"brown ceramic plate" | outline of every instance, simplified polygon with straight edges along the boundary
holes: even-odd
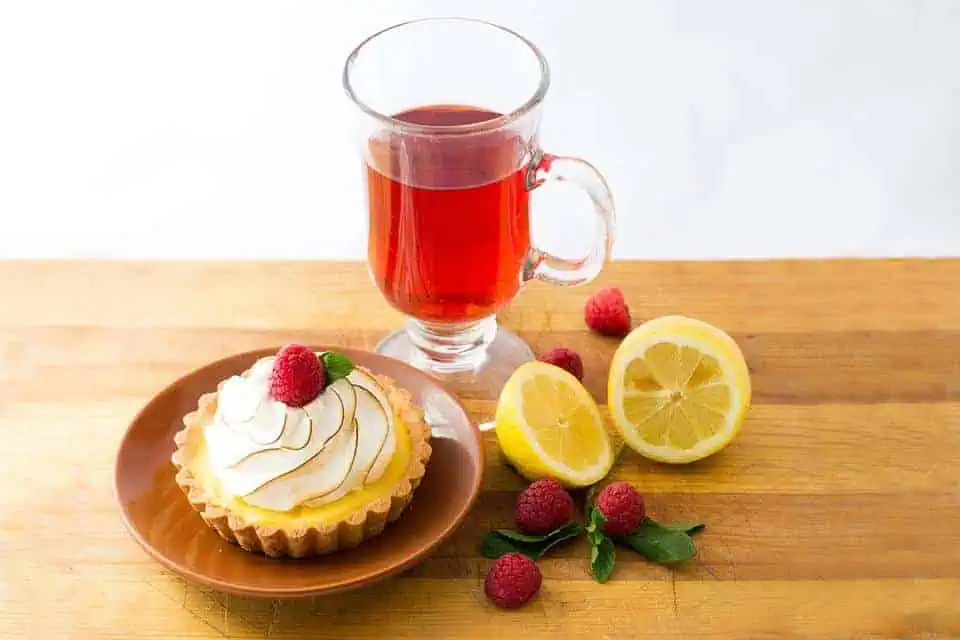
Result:
[[[461,404],[431,377],[394,359],[354,349],[318,346],[316,350],[336,350],[378,374],[389,376],[412,394],[415,402],[423,407],[433,430],[433,453],[424,478],[404,514],[377,537],[351,550],[309,560],[273,559],[245,551],[221,539],[192,508],[174,480],[175,470],[169,459],[174,449],[173,434],[182,427],[182,417],[195,408],[199,395],[215,390],[218,382],[249,367],[258,358],[277,352],[275,348],[244,353],[211,363],[179,379],[154,398],[134,419],[121,443],[115,469],[116,490],[126,526],[145,550],[163,565],[188,579],[234,594],[276,598],[312,596],[362,586],[397,573],[417,563],[458,527],[478,495],[483,469],[483,450],[480,433]]]

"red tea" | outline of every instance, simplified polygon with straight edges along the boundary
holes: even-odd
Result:
[[[520,135],[500,129],[486,132],[394,133],[368,143],[367,171],[370,223],[368,256],[376,284],[391,303],[402,312],[421,320],[450,323],[476,320],[493,314],[516,295],[529,245],[529,194],[525,184],[525,171],[521,166],[524,150]],[[500,117],[499,113],[467,106],[441,105],[416,108],[393,116],[408,123],[430,125],[467,125]]]

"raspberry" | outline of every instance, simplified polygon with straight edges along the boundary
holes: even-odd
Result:
[[[587,300],[585,307],[585,321],[588,327],[597,332],[604,335],[622,337],[629,333],[631,326],[629,309],[625,301],[621,290],[614,287],[608,287],[599,291]]]
[[[314,400],[323,390],[325,382],[325,373],[321,361],[312,350],[300,345],[287,345],[281,349],[276,358],[270,376],[270,395],[277,400],[293,407],[302,407]]]
[[[540,570],[532,560],[520,553],[509,553],[494,561],[485,579],[484,590],[487,597],[496,605],[503,608],[518,608],[527,603],[538,591],[541,585],[542,578]]]
[[[574,375],[577,379],[582,381],[583,375],[583,367],[582,360],[579,354],[571,349],[567,348],[556,348],[545,354],[539,357],[538,360],[554,365],[563,369]]]
[[[550,478],[545,478],[534,482],[525,489],[520,495],[517,502],[514,517],[517,526],[525,533],[533,535],[541,535],[546,534],[568,523],[572,519],[574,509],[573,500],[557,480]]]
[[[605,487],[596,498],[594,506],[605,517],[604,532],[611,535],[627,535],[638,528],[645,515],[645,509],[643,497],[633,486],[626,482],[616,482]]]

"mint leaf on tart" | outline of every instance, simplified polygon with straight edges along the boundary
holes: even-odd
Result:
[[[324,368],[326,376],[326,382],[328,385],[338,379],[347,377],[355,368],[354,363],[343,354],[328,351],[320,354],[320,359]]]
[[[646,517],[638,529],[629,535],[619,537],[618,541],[655,563],[667,565],[679,563],[694,557],[696,553],[696,549],[693,539],[688,533],[696,533],[703,530],[704,525],[693,523],[683,523],[671,525],[662,525]]]
[[[506,554],[517,552],[535,560],[541,557],[548,551],[562,542],[578,537],[583,533],[583,526],[578,522],[571,522],[545,535],[531,535],[507,529],[499,529],[489,532],[483,539],[481,545],[482,554],[486,557],[494,559]]]

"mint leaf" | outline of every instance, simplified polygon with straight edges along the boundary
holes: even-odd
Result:
[[[590,568],[593,575],[598,582],[605,582],[612,572],[615,564],[615,549],[612,541],[603,531],[603,526],[607,521],[599,510],[591,508],[588,514],[588,520],[586,528],[587,536],[591,546]]]
[[[325,352],[320,355],[321,361],[325,371],[326,377],[326,382],[328,385],[338,379],[347,377],[355,368],[354,363],[348,358],[341,354],[333,352]]]
[[[689,559],[695,556],[696,550],[693,540],[688,534],[682,531],[672,530],[647,518],[641,524],[636,531],[626,536],[620,537],[618,540],[651,561],[660,564],[675,564]]]
[[[705,530],[705,524],[701,523],[684,522],[670,524],[662,523],[658,524],[661,528],[677,532],[684,533],[691,536],[695,535]]]
[[[496,530],[496,533],[512,541],[523,543],[528,543],[537,544],[550,542],[556,539],[566,539],[571,536],[576,536],[583,532],[583,526],[578,522],[571,522],[545,535],[536,535],[526,534],[517,531],[504,529]]]
[[[606,522],[605,518],[599,510],[591,509],[588,518],[588,523],[586,529],[588,539],[593,546],[597,546],[601,544],[604,538],[606,537],[603,531],[603,526]]]
[[[583,534],[584,530],[583,526],[578,522],[571,522],[548,535],[546,540],[537,557],[541,557],[548,551],[563,542],[569,540],[576,538]]]
[[[599,510],[594,508],[591,512],[590,517],[590,524],[597,528],[601,528],[606,522],[606,518]]]
[[[572,522],[544,535],[531,535],[511,530],[501,529],[492,531],[485,536],[481,544],[481,549],[484,556],[488,558],[497,558],[507,553],[519,552],[535,560],[539,558],[552,548],[563,542],[580,536],[583,532],[583,526],[578,522]]]
[[[502,537],[495,531],[486,534],[481,543],[481,551],[483,556],[487,558],[494,559],[506,554],[518,552],[518,549],[507,539]]]
[[[611,539],[605,535],[601,533],[602,539],[599,543],[591,545],[591,556],[590,567],[595,579],[601,583],[605,582],[611,574],[615,565],[616,557],[614,545]]]

